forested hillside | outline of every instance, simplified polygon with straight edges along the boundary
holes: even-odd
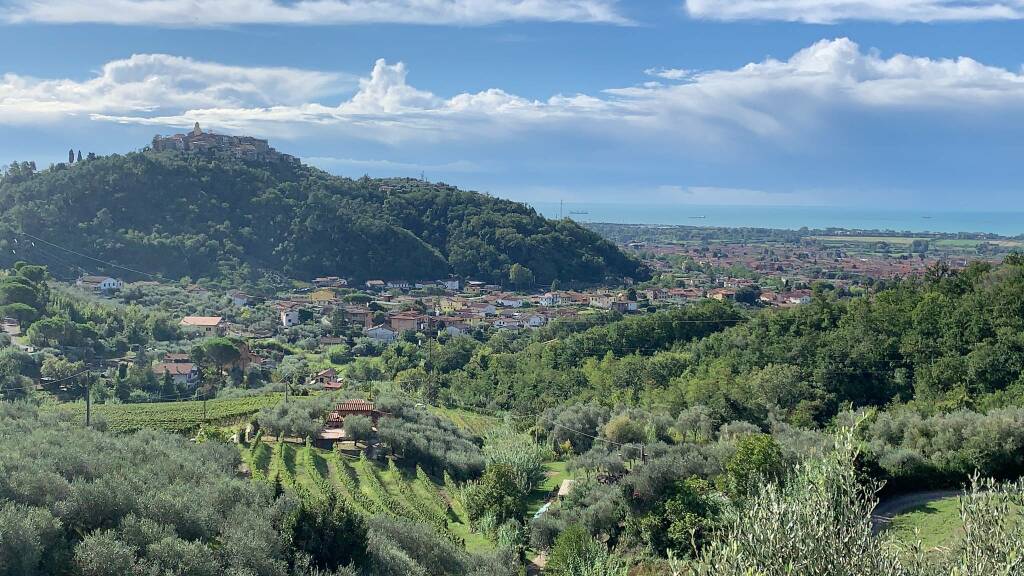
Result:
[[[244,280],[268,270],[301,279],[330,274],[354,279],[432,279],[451,274],[495,282],[507,282],[510,267],[517,263],[531,270],[535,283],[566,282],[592,283],[622,277],[645,278],[645,267],[596,234],[572,222],[546,220],[528,206],[446,186],[414,181],[351,180],[298,164],[245,162],[234,158],[147,151],[99,158],[37,172],[28,162],[10,166],[0,181],[0,241],[6,259],[18,259],[16,239],[31,242],[23,233],[121,265],[174,278],[182,277]],[[48,264],[55,273],[63,266],[72,274],[78,265],[94,270],[97,263],[61,253]],[[42,252],[46,245],[38,244],[32,248]]]
[[[924,278],[898,281],[867,296],[843,300],[820,288],[809,305],[757,313],[748,319],[735,308],[713,302],[621,320],[566,336],[548,332],[510,343],[500,335],[485,343],[455,341],[444,348],[460,349],[457,362],[436,362],[446,351],[404,349],[383,354],[385,375],[425,382],[423,393],[450,397],[461,403],[500,409],[533,410],[570,398],[591,399],[610,405],[615,403],[670,406],[676,411],[698,405],[709,408],[719,423],[738,419],[765,424],[772,417],[809,427],[825,424],[846,406],[857,408],[909,401],[929,411],[1013,405],[1024,395],[1024,257],[1011,254],[1001,266],[977,262],[958,272],[938,265]]]

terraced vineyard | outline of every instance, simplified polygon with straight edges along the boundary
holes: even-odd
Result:
[[[471,531],[465,514],[454,501],[453,486],[446,487],[437,483],[419,468],[413,473],[401,470],[391,462],[386,468],[363,457],[357,459],[338,453],[319,449],[309,445],[299,446],[285,443],[265,442],[261,436],[247,449],[243,449],[243,458],[251,470],[254,479],[271,482],[279,481],[282,485],[310,495],[323,494],[332,491],[347,500],[354,509],[365,515],[386,515],[404,518],[431,525],[438,533],[454,542],[464,545],[471,552],[490,550],[493,546],[486,538]]]
[[[214,399],[206,401],[205,414],[202,401],[169,402],[130,404],[94,404],[91,409],[94,417],[106,420],[111,431],[128,432],[146,428],[160,429],[175,432],[189,432],[195,430],[201,423],[218,424],[225,424],[254,414],[263,408],[277,404],[282,398],[281,394],[229,399]],[[60,405],[57,409],[70,412],[76,417],[85,419],[85,403],[70,404]]]

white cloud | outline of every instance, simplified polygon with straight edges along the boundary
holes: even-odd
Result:
[[[648,68],[643,72],[647,75],[674,81],[682,80],[692,75],[694,71],[686,69],[670,68]]]
[[[851,20],[872,21],[912,22],[1011,20],[1024,19],[1024,0],[685,0],[685,5],[691,16],[698,18],[731,21],[751,19],[756,20],[775,20],[814,23],[832,23]]]
[[[99,23],[123,25],[147,25],[185,27],[205,27],[241,24],[341,25],[380,23],[477,26],[505,22],[533,21],[626,24],[631,22],[617,11],[617,0],[255,0],[218,0],[214,1],[174,0],[13,0],[6,9],[0,5],[0,19],[12,23],[32,22],[53,23]]]
[[[983,64],[969,58],[931,59],[898,54],[886,58],[847,39],[822,40],[784,60],[771,58],[735,69],[697,72],[681,80],[605,90],[596,94],[555,95],[543,100],[520,97],[498,88],[446,97],[410,85],[405,65],[377,60],[370,75],[360,80],[353,96],[333,105],[322,96],[345,82],[340,75],[285,69],[227,67],[162,56],[138,56],[106,65],[97,78],[85,81],[28,79],[10,74],[0,79],[0,123],[38,114],[86,113],[96,120],[169,127],[187,127],[196,121],[216,130],[271,136],[312,134],[374,140],[396,144],[408,141],[443,141],[486,142],[527,133],[543,137],[554,134],[635,142],[668,141],[699,144],[698,148],[757,138],[785,146],[808,134],[827,134],[836,115],[894,113],[941,113],[941,122],[959,118],[969,122],[986,118],[1007,121],[1006,111],[1024,112],[1024,74]]]
[[[7,74],[0,76],[0,123],[29,123],[45,119],[56,120],[69,115],[112,113],[144,114],[163,110],[200,109],[218,106],[300,105],[311,99],[337,94],[356,85],[356,78],[341,74],[283,68],[237,67],[160,54],[145,54],[109,62],[91,79],[81,82],[65,79],[50,80]]]

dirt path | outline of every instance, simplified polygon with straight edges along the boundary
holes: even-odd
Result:
[[[927,504],[934,501],[960,495],[964,492],[960,490],[934,490],[910,493],[898,496],[879,502],[872,514],[872,529],[874,534],[878,534],[890,524],[894,517],[904,512]]]

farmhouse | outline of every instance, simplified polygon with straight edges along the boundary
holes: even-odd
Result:
[[[336,370],[332,368],[328,368],[317,373],[313,378],[312,383],[318,384],[323,386],[324,390],[339,390],[344,388],[344,382],[338,379],[338,375]]]
[[[124,287],[122,281],[111,277],[101,276],[83,276],[76,281],[76,285],[80,288],[96,292],[109,293],[119,290]]]
[[[224,333],[225,325],[223,318],[219,316],[186,316],[180,322],[181,327],[187,331],[196,332],[208,336],[221,335]]]
[[[195,387],[199,381],[199,370],[194,364],[185,362],[165,362],[154,365],[153,371],[157,378],[162,379],[165,375],[169,374],[176,385],[182,386]]]
[[[376,408],[374,403],[366,400],[358,399],[353,399],[344,401],[337,405],[328,416],[326,426],[329,428],[336,428],[343,427],[344,420],[347,416],[354,415],[359,415],[369,417],[375,425],[380,416],[380,412]]]

